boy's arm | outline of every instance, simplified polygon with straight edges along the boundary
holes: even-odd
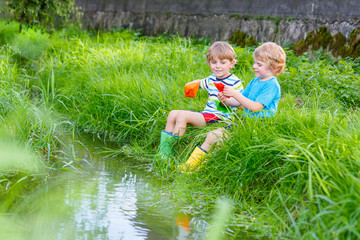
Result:
[[[185,86],[189,84],[196,83],[200,84],[198,86],[198,87],[204,90],[207,90],[205,82],[206,82],[207,78],[203,79],[199,79],[186,83]]]
[[[191,83],[200,82],[201,80],[202,79],[199,79],[192,81],[185,84],[186,85]]]
[[[218,98],[224,105],[231,106],[240,106],[241,104],[235,99],[231,97],[232,98],[226,98],[228,97],[224,96],[223,92],[219,92],[218,94]]]
[[[225,96],[229,96],[232,97],[245,108],[249,110],[250,111],[255,112],[259,111],[263,109],[264,105],[258,102],[253,101],[249,99],[244,96],[239,92],[232,88],[228,86],[225,86],[223,92]]]

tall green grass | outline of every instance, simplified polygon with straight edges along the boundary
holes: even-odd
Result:
[[[359,122],[360,118],[358,113],[321,112],[317,109],[305,108],[297,109],[288,102],[281,102],[289,106],[283,106],[275,119],[270,121],[249,121],[239,124],[224,145],[208,161],[204,170],[198,173],[197,178],[204,179],[203,184],[208,185],[213,193],[230,195],[238,202],[252,206],[256,205],[263,211],[260,215],[267,214],[282,221],[282,227],[298,238],[308,239],[315,236],[326,239],[336,236],[340,239],[358,239],[360,230],[357,224],[360,208],[354,204],[360,200],[359,181],[360,158],[359,143],[360,137]]]
[[[150,130],[146,134],[153,134],[152,129],[159,131],[159,126],[163,124],[163,119],[169,109],[178,108],[201,108],[195,103],[183,98],[183,91],[182,86],[187,82],[205,75],[203,52],[197,53],[186,47],[188,42],[179,38],[172,42],[162,43],[162,47],[154,43],[147,43],[146,40],[134,41],[120,39],[116,41],[112,40],[111,44],[98,43],[88,40],[82,41],[77,39],[73,41],[71,50],[64,52],[55,52],[58,58],[48,64],[41,78],[45,81],[50,81],[49,77],[54,73],[55,77],[56,87],[63,103],[62,110],[70,113],[69,115],[85,131],[102,134],[118,141],[126,141],[130,138],[143,138],[144,130]],[[171,62],[171,59],[177,59],[176,63]],[[162,118],[162,123],[157,123]]]
[[[0,158],[0,193],[1,206],[0,211],[7,211],[29,191],[36,185],[46,180],[49,175],[55,175],[61,168],[72,169],[78,169],[79,165],[79,161],[75,161],[69,156],[69,152],[66,148],[67,145],[58,138],[65,133],[64,129],[70,125],[68,121],[63,119],[50,107],[45,106],[44,101],[44,94],[34,97],[33,93],[29,87],[32,78],[31,71],[20,65],[18,55],[20,52],[16,46],[3,45],[0,49]],[[43,94],[45,89],[38,88]]]
[[[335,60],[321,53],[311,58],[305,56],[297,57],[289,50],[286,72],[279,77],[283,98],[279,105],[279,111],[274,119],[241,121],[235,120],[236,125],[223,145],[214,147],[209,155],[204,169],[190,175],[181,175],[172,166],[185,161],[196,144],[201,143],[209,130],[220,125],[212,126],[206,129],[189,128],[188,133],[177,142],[175,160],[169,165],[151,161],[159,143],[160,131],[164,129],[168,112],[173,109],[181,109],[199,111],[203,109],[207,96],[201,90],[196,99],[184,99],[183,86],[187,82],[210,75],[205,56],[209,43],[196,41],[175,36],[143,37],[136,33],[124,30],[117,32],[100,33],[74,32],[59,32],[50,37],[39,38],[48,43],[41,54],[7,58],[15,63],[2,64],[4,84],[11,87],[2,89],[2,110],[6,120],[14,108],[11,96],[22,96],[16,106],[21,114],[15,117],[21,130],[16,138],[27,140],[38,150],[44,148],[46,152],[62,139],[51,137],[60,122],[69,122],[81,133],[90,133],[102,139],[124,143],[123,148],[108,150],[110,154],[126,153],[137,159],[153,163],[153,172],[168,180],[177,201],[187,205],[189,213],[208,215],[219,196],[227,196],[235,203],[235,212],[226,234],[235,238],[243,229],[251,229],[275,238],[320,239],[357,239],[360,232],[358,221],[360,210],[357,204],[359,200],[359,116],[358,109],[360,105],[359,69],[355,63],[347,59]],[[233,72],[247,83],[252,79],[252,49],[235,47],[238,62]],[[44,114],[59,116],[48,124],[42,121]],[[4,39],[19,48],[16,41]]]

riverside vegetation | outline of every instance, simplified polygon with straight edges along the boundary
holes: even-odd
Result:
[[[245,123],[234,119],[238,124],[223,145],[214,148],[207,160],[205,168],[192,174],[181,174],[172,167],[186,160],[195,145],[201,143],[211,127],[204,129],[189,128],[187,135],[180,139],[176,146],[176,157],[165,163],[153,160],[168,111],[175,109],[201,110],[207,96],[201,91],[196,99],[184,98],[183,87],[186,82],[210,74],[204,56],[210,44],[207,40],[187,39],[174,36],[145,37],[136,32],[124,30],[94,33],[71,29],[57,31],[49,35],[33,29],[24,29],[18,34],[19,23],[0,21],[0,65],[1,161],[0,180],[2,212],[10,211],[37,184],[66,170],[80,171],[87,161],[76,157],[76,152],[71,145],[65,144],[68,133],[92,134],[106,141],[115,141],[122,144],[121,149],[107,149],[110,155],[125,154],[130,156],[136,161],[150,162],[152,172],[168,182],[171,200],[185,207],[188,214],[209,214],[219,196],[230,198],[234,206],[233,214],[227,219],[226,238],[231,239],[244,231],[254,231],[273,239],[360,239],[360,130],[359,126],[360,88],[360,59],[334,59],[318,50],[311,55],[296,56],[291,50],[287,50],[287,70],[279,79],[283,95],[276,118],[263,121],[250,120]],[[235,47],[238,62],[233,72],[247,83],[252,79],[252,48]]]

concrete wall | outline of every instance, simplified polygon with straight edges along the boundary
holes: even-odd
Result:
[[[220,14],[227,13],[233,13],[257,15],[278,16],[283,17],[290,16],[294,17],[313,16],[324,16],[336,18],[341,17],[346,19],[349,17],[360,17],[360,0],[275,0],[228,0],[224,1],[214,0],[200,0],[196,1],[192,0],[108,0],[77,0],[78,5],[84,8],[84,10],[138,12],[167,12],[193,14],[216,13]]]
[[[246,32],[260,42],[267,41],[290,42],[292,43],[304,39],[307,33],[322,26],[327,26],[332,35],[340,32],[348,38],[351,31],[360,26],[360,0],[279,0],[275,1],[265,0],[229,0],[225,1],[213,0],[200,0],[196,1],[186,0],[105,0],[76,0],[77,4],[84,12],[85,23],[91,28],[107,30],[113,27],[123,27],[136,30],[141,28],[144,34],[152,35],[161,34],[165,32],[172,34],[178,33],[182,36],[207,37],[217,40],[227,40],[237,29]]]

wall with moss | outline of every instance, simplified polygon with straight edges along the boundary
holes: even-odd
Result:
[[[347,19],[349,17],[360,17],[360,5],[358,0],[329,0],[325,1],[315,0],[279,0],[275,1],[267,0],[228,0],[224,1],[214,0],[199,0],[195,1],[191,0],[77,0],[78,5],[87,10],[106,11],[151,12],[166,12],[192,14],[214,13],[218,14],[229,13],[237,13],[243,15],[247,14],[252,15],[274,16],[285,17],[306,17],[311,16],[341,18]]]
[[[309,33],[317,31],[322,27],[326,27],[330,35],[340,34],[348,40],[352,32],[360,26],[360,5],[357,0],[330,0],[326,1],[312,0],[279,0],[275,1],[265,0],[229,0],[225,1],[211,0],[200,0],[196,1],[184,0],[91,0],[76,0],[77,4],[84,11],[84,23],[90,28],[107,30],[113,28],[120,28],[141,29],[145,35],[154,35],[166,33],[195,37],[206,37],[215,40],[235,40],[234,35],[244,37],[244,41],[253,42],[275,41],[284,45],[288,43],[295,43],[305,39]]]

